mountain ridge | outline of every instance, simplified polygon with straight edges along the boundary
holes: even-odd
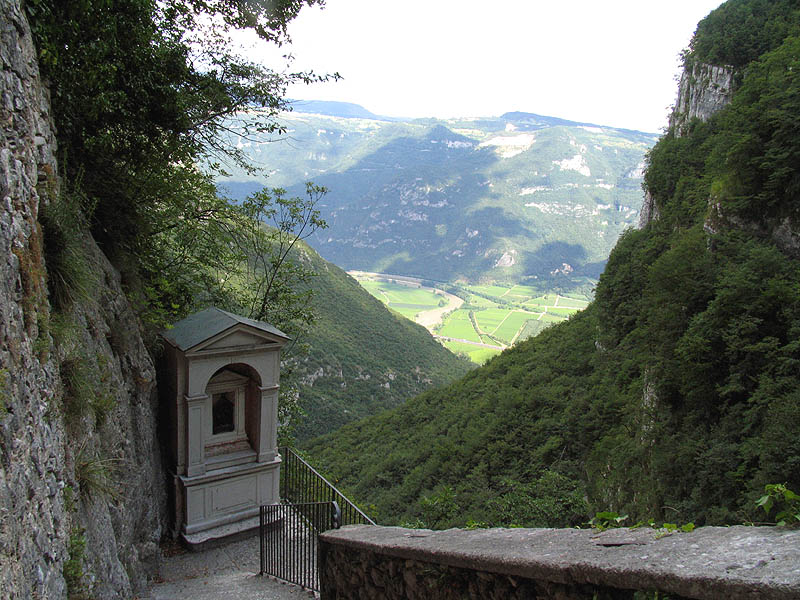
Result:
[[[562,125],[567,126],[583,126],[622,131],[623,132],[656,135],[656,133],[624,127],[605,125],[597,123],[572,120],[525,111],[507,111],[499,115],[478,115],[443,118],[433,117],[409,117],[382,115],[374,113],[360,104],[355,102],[308,99],[294,99],[289,101],[290,112],[314,114],[344,118],[365,119],[400,122],[405,121],[417,121],[422,122],[433,121],[498,119],[514,121],[533,120],[552,126]]]
[[[584,292],[591,288],[620,232],[636,224],[643,197],[640,187],[644,154],[657,138],[652,134],[588,125],[525,113],[506,113],[514,118],[428,119],[390,122],[302,113],[284,115],[290,141],[284,145],[241,139],[235,141],[269,175],[258,178],[238,172],[217,182],[234,197],[242,197],[264,185],[287,188],[291,194],[301,194],[308,179],[330,190],[319,206],[330,227],[310,240],[322,256],[344,268],[415,276],[437,280],[494,281],[536,283],[545,288]]]
[[[345,118],[351,118],[368,119],[380,121],[396,121],[404,119],[397,117],[393,117],[375,114],[359,104],[350,102],[297,99],[289,100],[289,106],[292,112],[314,114]]]

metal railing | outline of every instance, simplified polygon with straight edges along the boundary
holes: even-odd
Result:
[[[376,524],[326,479],[290,448],[282,446],[280,453],[282,457],[280,487],[281,504],[260,506],[260,572],[314,591],[320,591],[317,563],[317,536],[322,532],[348,524]]]
[[[320,591],[317,563],[317,535],[330,529],[338,529],[341,522],[341,512],[335,501],[294,504],[265,505],[260,507],[260,575],[269,575],[314,591]]]
[[[376,523],[364,513],[339,491],[324,477],[290,448],[282,447],[279,452],[282,456],[280,494],[282,503],[296,504],[322,502],[336,502],[341,509],[341,525],[360,524],[366,524],[375,525]]]

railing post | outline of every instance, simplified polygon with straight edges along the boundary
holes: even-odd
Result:
[[[259,526],[260,548],[260,575],[264,575],[265,571],[265,537],[266,533],[265,529],[265,515],[266,507],[261,505],[259,512]]]

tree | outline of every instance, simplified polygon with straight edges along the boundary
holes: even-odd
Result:
[[[81,214],[73,222],[87,224],[98,244],[122,274],[124,286],[151,333],[203,307],[213,303],[274,324],[298,340],[311,322],[309,270],[303,266],[297,244],[324,224],[315,205],[325,190],[309,184],[307,198],[287,198],[283,190],[261,191],[238,205],[219,195],[212,177],[231,163],[253,170],[235,144],[242,137],[284,131],[276,117],[289,106],[284,94],[290,83],[326,80],[330,76],[290,71],[291,57],[279,72],[237,54],[235,36],[244,31],[253,31],[262,42],[282,46],[291,42],[286,28],[304,6],[323,5],[323,0],[27,0],[25,6],[37,48],[41,72],[50,85],[63,186],[60,202],[68,212]],[[45,237],[76,237],[79,232],[65,223],[50,222]]]
[[[276,117],[286,107],[285,89],[292,82],[328,79],[309,72],[278,72],[237,55],[232,36],[241,30],[253,30],[263,41],[281,46],[290,42],[286,27],[303,6],[322,5],[323,0],[277,0],[269,2],[229,0],[30,0],[26,5],[44,76],[50,83],[54,117],[57,125],[60,163],[69,201],[80,206],[95,238],[122,273],[128,289],[149,288],[146,304],[157,302],[168,309],[177,303],[185,313],[193,309],[192,302],[177,301],[176,294],[189,291],[164,280],[164,265],[194,269],[207,286],[213,283],[205,277],[206,267],[220,267],[227,238],[218,238],[231,214],[225,202],[217,202],[210,176],[231,161],[246,165],[230,134],[247,136],[255,132],[282,132]],[[170,244],[180,239],[206,245],[193,258],[182,252],[162,259]],[[201,300],[220,292],[209,288]]]
[[[311,268],[301,243],[318,229],[328,227],[316,207],[319,200],[326,192],[324,188],[307,183],[306,198],[296,197],[288,198],[284,189],[263,190],[250,196],[234,209],[233,226],[229,233],[236,258],[235,262],[236,270],[227,275],[239,289],[234,309],[254,319],[272,323],[292,338],[291,344],[283,353],[279,414],[281,443],[291,443],[294,433],[294,426],[303,414],[299,402],[299,384],[294,368],[300,356],[307,354],[309,348],[302,341],[314,321],[311,281],[316,272]]]

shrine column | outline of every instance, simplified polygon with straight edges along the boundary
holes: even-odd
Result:
[[[278,385],[271,385],[258,388],[260,395],[260,419],[258,427],[258,433],[257,462],[270,462],[274,460],[277,454],[277,430],[278,408]]]
[[[206,470],[204,451],[204,420],[205,406],[208,399],[206,394],[190,396],[185,396],[186,404],[186,434],[187,452],[186,460],[187,476],[191,477],[205,474]]]

